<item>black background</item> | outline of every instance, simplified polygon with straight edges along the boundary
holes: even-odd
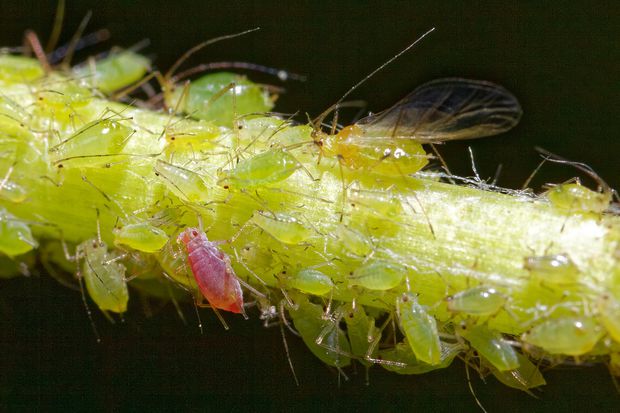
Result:
[[[144,52],[155,58],[156,67],[167,69],[181,53],[202,40],[259,26],[261,31],[207,48],[191,62],[241,60],[287,69],[308,76],[306,82],[287,82],[277,108],[286,112],[303,111],[315,115],[337,100],[347,89],[431,27],[438,29],[414,49],[360,87],[351,97],[368,100],[368,110],[382,110],[425,81],[444,76],[458,76],[496,81],[518,96],[525,110],[519,127],[503,136],[469,143],[451,143],[442,149],[452,169],[463,175],[472,174],[465,147],[472,144],[481,177],[491,177],[500,162],[504,167],[499,184],[519,188],[540,160],[533,148],[536,144],[568,158],[588,163],[615,188],[620,187],[617,158],[619,152],[620,10],[616,2],[523,3],[437,2],[428,0],[412,2],[240,2],[234,1],[192,2],[104,1],[90,2],[69,1],[63,38],[65,42],[89,8],[94,14],[89,28],[109,28],[112,40],[92,50],[100,51],[112,45],[130,46],[147,37],[152,43]],[[264,329],[256,320],[244,321],[228,316],[232,331],[225,332],[209,311],[202,312],[206,332],[201,336],[192,318],[192,306],[183,307],[190,325],[184,325],[169,304],[147,316],[137,299],[122,324],[111,324],[97,313],[94,319],[104,341],[97,345],[78,292],[65,289],[46,276],[0,282],[0,400],[3,407],[44,409],[81,407],[96,410],[162,410],[166,409],[236,411],[321,409],[339,411],[474,411],[478,409],[468,388],[462,363],[457,361],[450,369],[419,376],[398,376],[373,367],[368,388],[362,372],[348,371],[351,380],[338,386],[337,375],[314,358],[297,338],[289,337],[291,355],[301,383],[297,388],[289,372],[278,329]],[[484,384],[477,378],[472,381],[479,399],[489,411],[618,411],[620,399],[604,366],[555,369],[546,374],[549,383],[536,398],[501,386],[492,377]],[[1,45],[20,45],[23,31],[31,27],[46,39],[51,30],[55,2],[4,2],[0,3]],[[572,177],[576,172],[567,167],[547,165],[531,185],[535,188]]]

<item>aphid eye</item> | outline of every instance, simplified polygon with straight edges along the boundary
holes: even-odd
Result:
[[[238,125],[238,129],[241,130],[243,129],[243,125]]]
[[[349,318],[354,318],[354,315],[351,311],[348,315]]]
[[[63,168],[63,164],[58,164],[58,168],[60,169]]]
[[[228,185],[224,185],[223,188],[225,189],[229,189],[229,186]]]
[[[191,233],[193,237],[197,237],[198,236],[198,232],[196,231],[192,231],[192,233]]]
[[[173,140],[177,139],[173,136],[169,138],[171,139],[169,140]]]
[[[161,175],[157,172],[155,172],[155,176],[159,176]]]

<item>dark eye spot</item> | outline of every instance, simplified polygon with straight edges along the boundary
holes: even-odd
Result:
[[[191,234],[192,234],[192,236],[196,237],[198,236],[198,232],[194,230]]]

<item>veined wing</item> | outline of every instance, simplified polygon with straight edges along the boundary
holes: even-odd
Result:
[[[497,134],[507,131],[517,124],[522,114],[521,108],[517,100],[509,91],[498,85],[489,82],[456,78],[446,78],[432,81],[420,86],[389,109],[366,117],[356,123],[362,130],[364,136],[406,138],[410,138],[422,143],[434,143],[450,140],[478,138]]]

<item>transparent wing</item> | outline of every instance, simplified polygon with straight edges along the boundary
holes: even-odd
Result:
[[[368,137],[387,137],[410,138],[423,143],[432,143],[450,140],[478,138],[497,134],[507,131],[516,125],[521,117],[522,111],[517,99],[509,92],[501,86],[488,82],[455,78],[437,79],[423,84],[390,108],[362,119],[356,123]]]

